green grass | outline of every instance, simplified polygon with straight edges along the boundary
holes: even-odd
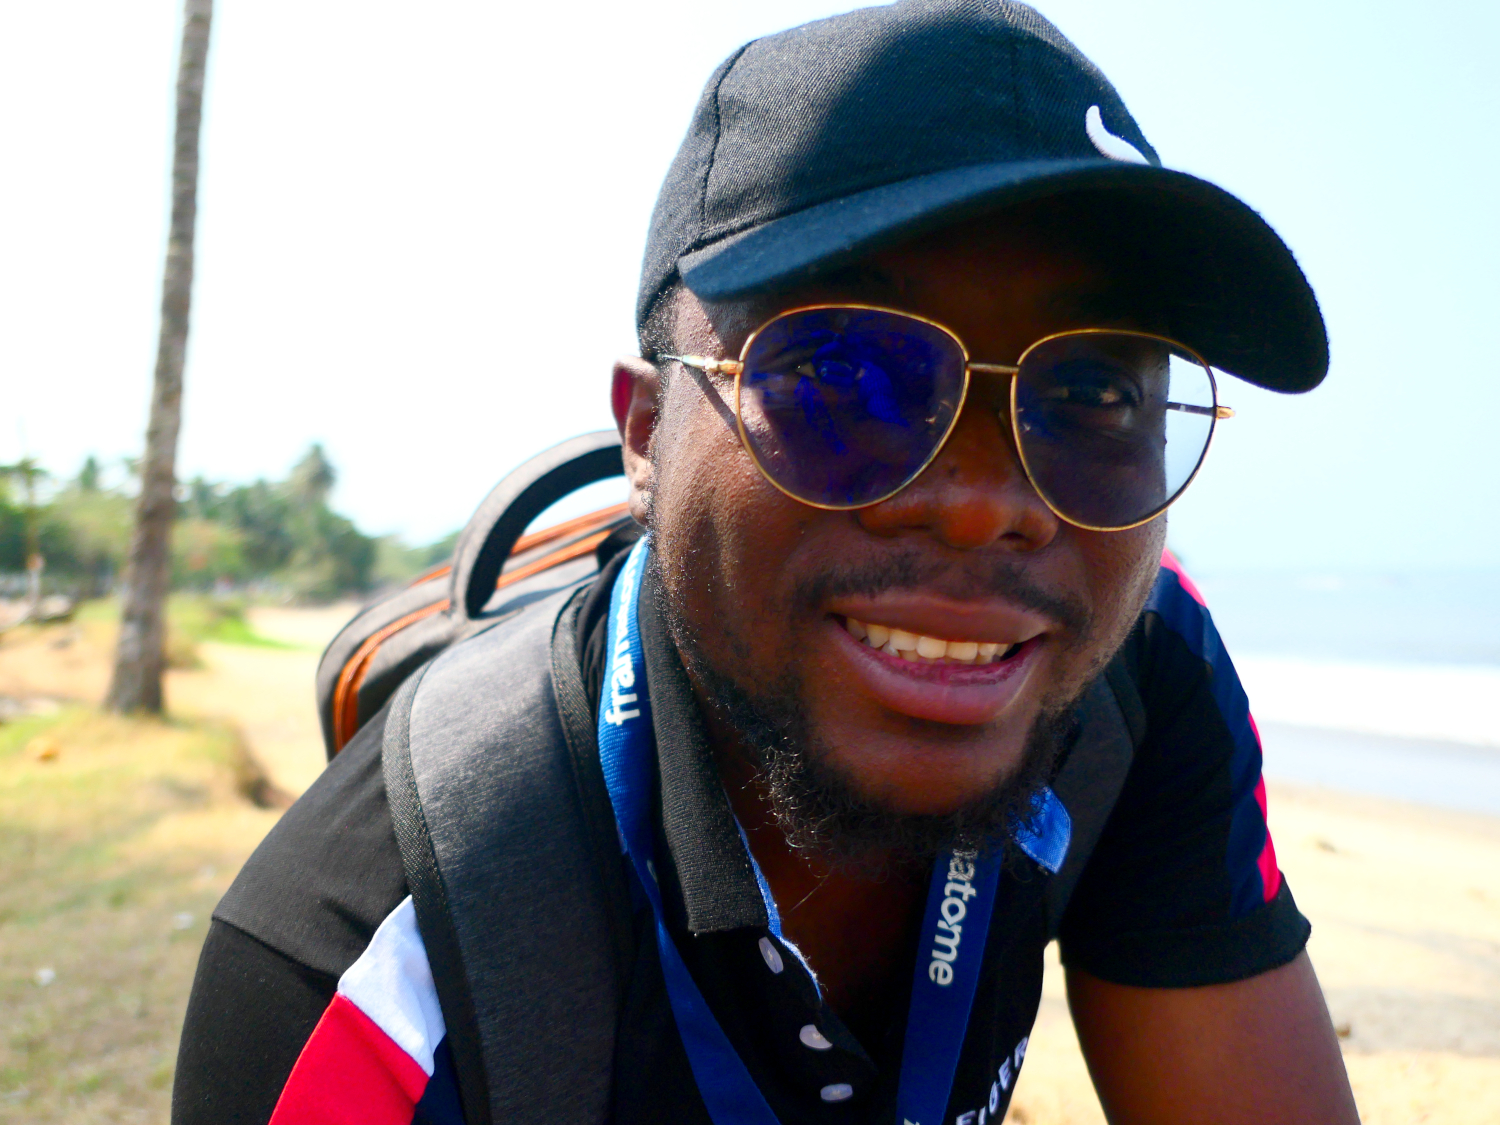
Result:
[[[241,796],[249,773],[238,735],[222,725],[103,716],[85,708],[0,725],[0,1121],[51,1122],[166,1121],[177,1036],[196,959],[211,909],[246,856],[274,820],[274,814],[255,808]]]
[[[254,632],[245,618],[246,605],[242,601],[202,595],[178,594],[168,599],[168,628],[177,630],[195,642],[209,641],[285,650],[298,650],[301,646],[265,637]]]
[[[245,616],[248,605],[243,598],[190,593],[177,593],[169,596],[167,607],[167,648],[169,665],[178,668],[194,668],[202,666],[197,652],[199,643],[210,642],[301,652],[305,647],[260,635],[253,630]],[[75,616],[80,623],[96,622],[113,623],[119,621],[119,600],[113,597],[86,602],[79,606]]]
[[[117,598],[94,599],[80,602],[76,607],[74,619],[81,623],[99,622],[113,624],[119,620],[119,606]]]

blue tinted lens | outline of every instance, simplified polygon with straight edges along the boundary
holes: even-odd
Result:
[[[1205,455],[1214,427],[1215,392],[1211,372],[1197,358],[1161,340],[1126,333],[1088,332],[1057,337],[1032,349],[1023,360],[1015,384],[1015,409],[1020,448],[1031,481],[1057,512],[1073,522],[1095,528],[1123,528],[1143,521],[1162,511],[1188,485]]]
[[[745,356],[738,410],[749,450],[768,477],[793,496],[816,505],[853,508],[869,504],[891,495],[919,473],[945,438],[961,405],[966,362],[960,343],[945,330],[902,314],[851,307],[798,311],[776,319],[759,332]]]

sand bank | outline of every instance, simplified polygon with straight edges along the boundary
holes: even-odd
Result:
[[[1315,927],[1309,949],[1342,1039],[1345,1058],[1365,1125],[1482,1125],[1500,1121],[1500,820],[1324,790],[1272,783],[1269,795],[1270,820],[1280,863],[1301,908]],[[1008,1120],[1029,1125],[1092,1125],[1104,1122],[1068,1017],[1061,973],[1052,950],[1042,1008]]]

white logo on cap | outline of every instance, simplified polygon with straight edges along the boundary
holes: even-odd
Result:
[[[1103,122],[1100,109],[1096,104],[1087,110],[1085,124],[1087,135],[1094,146],[1103,156],[1120,161],[1144,164],[1149,164],[1147,158],[1129,142],[1109,132]]]

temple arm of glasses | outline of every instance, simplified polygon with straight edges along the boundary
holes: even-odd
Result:
[[[680,362],[685,366],[701,370],[708,374],[722,374],[735,377],[741,373],[742,365],[739,361],[725,359],[719,360],[699,356],[689,355],[680,356],[663,354],[661,358]]]
[[[1211,416],[1218,420],[1224,420],[1235,416],[1235,412],[1231,407],[1220,405],[1211,407],[1198,405],[1174,402],[1168,402],[1165,407],[1170,410],[1175,410],[1200,415]]]

